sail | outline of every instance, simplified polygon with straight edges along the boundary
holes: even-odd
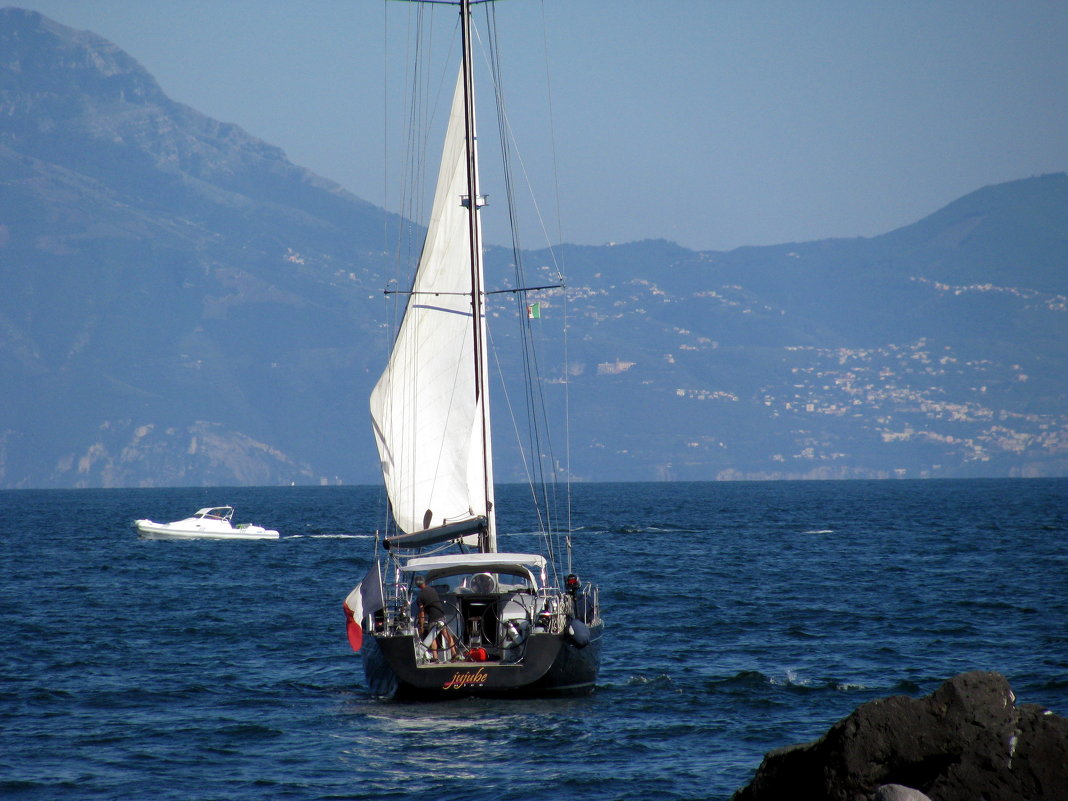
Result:
[[[473,325],[485,325],[472,312],[472,268],[467,200],[468,188],[463,80],[462,71],[455,90],[427,235],[406,310],[387,366],[371,394],[370,406],[383,475],[398,527],[407,533],[487,515],[493,501],[487,499],[488,441],[483,404],[485,393],[476,387]]]

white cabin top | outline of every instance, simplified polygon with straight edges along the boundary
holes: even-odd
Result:
[[[505,553],[486,553],[453,554],[425,557],[413,557],[400,567],[401,571],[409,572],[468,567],[484,570],[494,567],[511,567],[520,566],[528,568],[536,568],[539,573],[543,571],[547,563],[545,557],[537,554]]]
[[[452,554],[426,557],[412,557],[399,570],[406,572],[425,571],[427,578],[431,581],[447,576],[465,573],[477,573],[481,574],[498,573],[524,576],[534,590],[546,584],[546,558],[536,554],[504,553],[495,552],[481,553]]]

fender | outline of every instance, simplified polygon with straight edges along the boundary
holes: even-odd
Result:
[[[576,618],[570,618],[565,631],[565,636],[569,642],[578,648],[584,648],[590,643],[590,630],[586,623]]]

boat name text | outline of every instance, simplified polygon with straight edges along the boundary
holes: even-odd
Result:
[[[469,685],[480,685],[485,683],[488,678],[488,674],[481,668],[474,671],[469,671],[457,672],[453,675],[452,679],[443,685],[443,689],[460,689]]]

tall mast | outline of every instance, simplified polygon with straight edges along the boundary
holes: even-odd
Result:
[[[473,350],[476,397],[482,418],[482,456],[484,468],[487,526],[480,539],[480,551],[493,552],[497,551],[495,517],[491,436],[489,410],[481,233],[479,215],[481,197],[479,193],[476,144],[475,107],[472,54],[471,0],[460,0],[462,39],[462,66],[464,90],[466,151],[467,157],[467,199],[471,276],[471,295],[473,330]]]

